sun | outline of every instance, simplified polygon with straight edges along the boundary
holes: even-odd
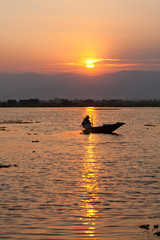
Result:
[[[86,62],[86,67],[89,68],[94,68],[95,66],[93,62],[94,61],[88,60]]]

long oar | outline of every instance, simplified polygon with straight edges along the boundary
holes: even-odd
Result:
[[[91,116],[92,122],[92,128],[93,126],[93,115]]]

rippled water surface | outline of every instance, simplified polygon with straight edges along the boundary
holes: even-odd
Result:
[[[154,233],[158,231],[154,226],[159,224],[160,231],[160,146],[160,108],[0,108],[0,163],[2,167],[9,164],[13,166],[0,168],[0,239],[67,239],[88,239],[97,240],[108,239],[112,240],[159,239]],[[87,135],[81,134],[81,121],[86,114],[90,115],[94,125],[100,125],[104,123],[114,123],[118,121],[126,123],[113,134],[95,134]],[[138,227],[143,224],[150,224],[149,231]]]

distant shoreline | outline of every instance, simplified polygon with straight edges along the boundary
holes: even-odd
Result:
[[[160,100],[155,99],[145,100],[130,100],[116,99],[112,99],[108,100],[104,99],[100,100],[88,99],[83,100],[79,99],[70,100],[61,98],[57,98],[52,100],[47,100],[49,101],[36,99],[32,98],[34,99],[22,99],[18,101],[14,99],[10,99],[6,101],[2,102],[0,102],[0,106],[1,108],[12,107],[160,107]]]
[[[109,107],[107,108],[114,107],[112,108],[117,107],[125,107],[123,108],[131,107],[135,107],[139,108],[146,107],[160,107],[160,105],[116,105],[110,106],[106,105],[100,106],[102,105],[91,105],[93,106],[87,105],[72,105],[68,106],[64,105],[15,105],[11,106],[0,106],[0,108],[48,108],[46,107],[53,108],[68,108],[66,107],[70,108],[74,107],[74,108],[78,107],[76,108],[85,107],[98,107],[105,108]]]

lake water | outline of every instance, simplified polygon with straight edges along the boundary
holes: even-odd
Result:
[[[35,240],[62,239],[68,240],[72,239],[113,240],[133,240],[160,239],[155,234],[159,229],[153,225],[160,225],[160,108],[0,108],[0,164],[5,165],[11,164],[13,166],[6,168],[0,168],[0,239],[27,239]],[[96,126],[105,123],[126,122],[123,126],[115,131],[116,134],[95,134],[87,135],[81,134],[81,122],[88,113]],[[138,227],[143,224],[150,224],[149,230]],[[16,123],[22,120],[26,123]]]

